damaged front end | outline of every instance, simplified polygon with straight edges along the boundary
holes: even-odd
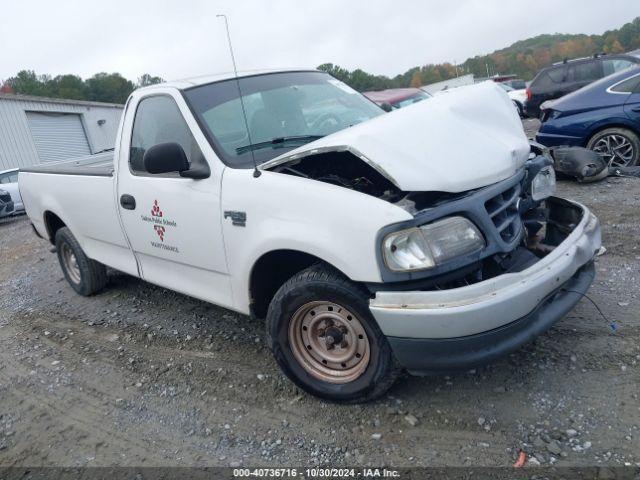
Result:
[[[371,292],[382,290],[438,290],[458,287],[483,281],[505,273],[521,271],[549,253],[557,242],[559,227],[550,207],[555,200],[546,200],[553,192],[555,177],[552,166],[553,162],[546,150],[532,143],[530,158],[514,175],[492,185],[461,192],[422,191],[412,192],[401,189],[389,174],[356,150],[350,147],[319,149],[297,156],[289,157],[287,161],[270,168],[275,172],[306,178],[346,188],[384,200],[403,209],[413,216],[412,220],[384,228],[379,234],[378,260],[383,283],[368,283]],[[464,237],[466,231],[475,236],[470,249],[459,248],[450,252],[443,252],[444,248],[428,245],[430,238],[455,225]],[[401,245],[390,240],[395,234],[408,250],[419,253],[415,258],[401,251]],[[428,251],[432,258],[420,263],[420,246],[415,243],[423,243],[422,249]],[[444,232],[444,242],[456,242],[456,232]],[[401,261],[394,261],[390,248],[405,256]]]
[[[271,167],[272,171],[284,174],[296,176],[339,186],[381,199],[397,206],[403,209],[412,215],[416,215],[419,211],[436,206],[442,203],[466,196],[469,192],[453,193],[438,191],[421,191],[415,192],[402,190],[391,175],[354,148],[346,147],[332,147],[325,149],[316,149],[303,155],[290,157],[287,162]]]
[[[551,251],[557,240],[557,229],[554,225],[555,217],[551,213],[554,200],[548,199],[555,189],[555,179],[550,158],[534,146],[530,158],[522,169],[511,177],[486,187],[455,194],[431,194],[427,197],[419,194],[406,194],[400,201],[405,209],[410,200],[413,217],[411,221],[386,227],[379,234],[380,253],[379,259],[383,283],[368,285],[373,292],[381,290],[439,290],[459,287],[487,280],[506,273],[520,271],[527,268]]]
[[[479,85],[381,116],[311,143],[262,165],[263,169],[335,185],[372,196],[404,210],[403,221],[389,224],[379,229],[374,247],[380,280],[364,282],[370,293],[369,309],[401,365],[414,374],[462,368],[492,360],[511,351],[545,331],[572,308],[586,292],[594,277],[593,259],[601,244],[598,220],[585,206],[552,196],[556,187],[553,161],[545,148],[528,142],[507,98],[497,94],[494,85]],[[473,148],[448,148],[462,140]]]
[[[413,374],[426,374],[469,367],[491,361],[513,350],[542,333],[571,310],[588,289],[594,278],[593,258],[601,245],[598,219],[582,205],[550,195],[551,180],[543,178],[549,173],[550,159],[544,154],[533,156],[516,176],[487,187],[469,192],[461,197],[418,212],[408,228],[437,223],[447,218],[466,218],[478,228],[484,240],[483,247],[429,268],[408,272],[393,272],[384,261],[382,252],[380,262],[384,272],[382,283],[367,284],[372,293],[370,309],[400,363]],[[399,226],[393,226],[381,233],[380,246],[384,249],[385,239]]]

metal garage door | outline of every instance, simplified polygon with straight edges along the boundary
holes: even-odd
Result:
[[[65,160],[74,157],[91,154],[90,149],[81,119],[80,114],[69,114],[34,112],[27,112],[28,123],[35,143],[40,162],[48,162]]]

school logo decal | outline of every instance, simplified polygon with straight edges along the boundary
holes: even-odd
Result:
[[[170,241],[170,233],[171,229],[177,228],[177,223],[174,221],[166,218],[164,213],[159,204],[158,200],[155,199],[150,209],[151,216],[142,214],[140,219],[144,222],[151,223],[159,241],[153,240],[150,242],[152,247],[166,251],[175,253],[179,253],[179,250],[177,246],[173,246],[165,243],[165,239]]]
[[[165,227],[157,225],[154,225],[154,228],[158,236],[163,243],[164,241],[164,234],[166,230]]]
[[[163,213],[158,204],[158,201],[156,200],[155,199],[151,210],[151,215],[157,217],[163,217]]]

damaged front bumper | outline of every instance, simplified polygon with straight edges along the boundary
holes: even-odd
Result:
[[[491,361],[515,349],[542,333],[570,311],[588,289],[594,277],[593,257],[602,244],[598,219],[584,205],[551,197],[550,202],[553,216],[567,219],[567,227],[572,230],[550,253],[525,270],[515,273],[506,273],[490,279],[464,287],[445,290],[398,292],[379,291],[370,303],[370,309],[382,331],[387,337],[398,361],[412,373],[419,374],[457,369]]]

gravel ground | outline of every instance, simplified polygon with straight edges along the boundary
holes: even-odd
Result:
[[[510,466],[523,449],[530,465],[613,466],[640,465],[640,333],[639,264],[640,214],[637,207],[638,179],[615,178],[588,185],[560,182],[559,194],[586,203],[600,217],[607,252],[597,259],[597,276],[589,295],[618,326],[616,334],[586,299],[542,337],[496,364],[453,375],[426,378],[402,377],[384,399],[367,405],[343,406],[322,402],[297,390],[279,371],[263,341],[264,326],[260,322],[112,271],[108,288],[93,298],[78,297],[66,283],[48,243],[34,236],[25,216],[0,221],[0,465],[7,466],[284,466],[289,465]],[[535,130],[536,122],[526,121],[527,130]]]

